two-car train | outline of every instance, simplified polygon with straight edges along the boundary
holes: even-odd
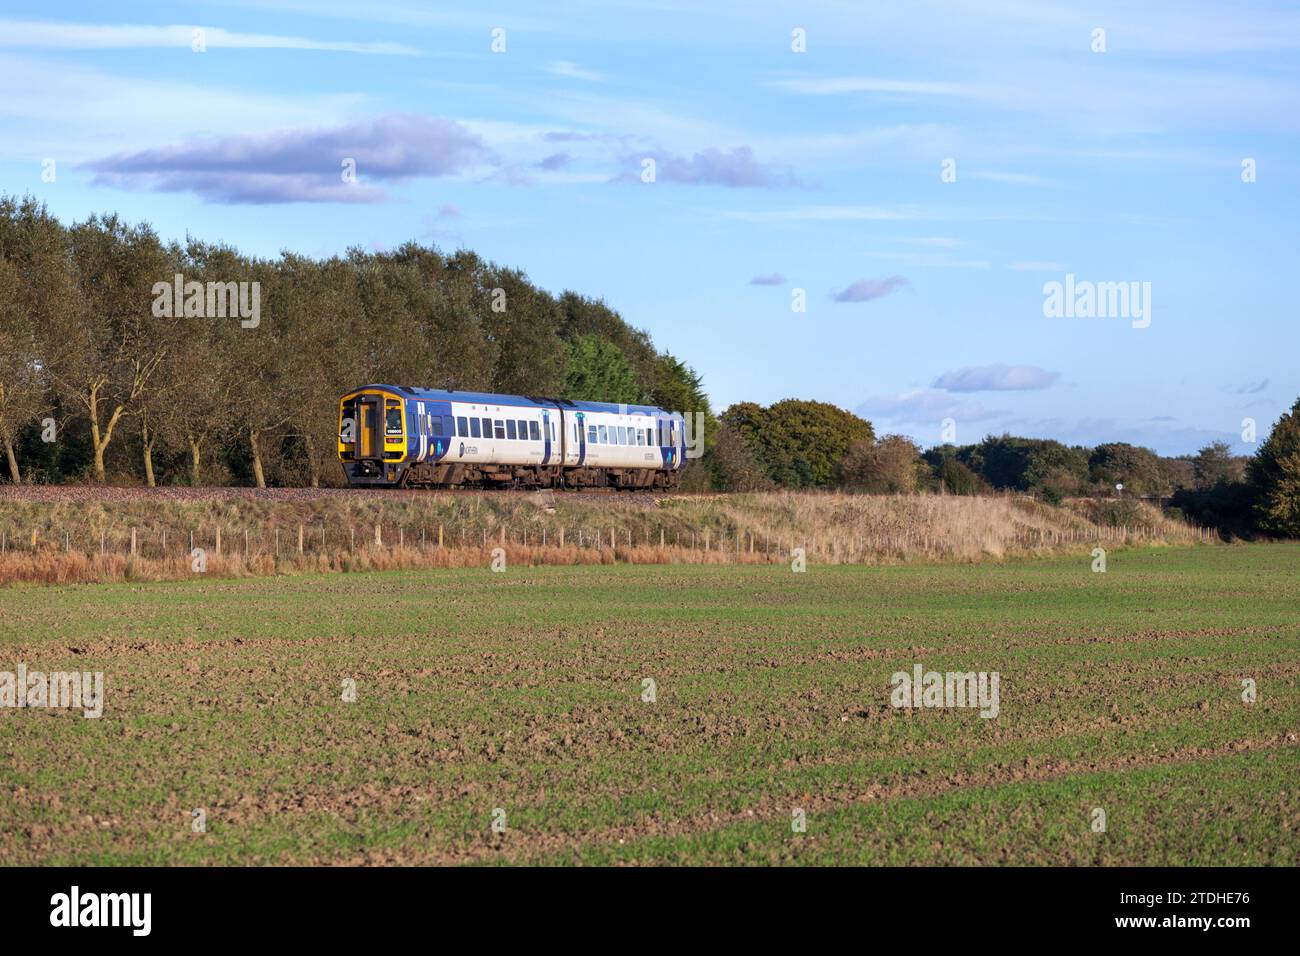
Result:
[[[684,416],[651,406],[613,404],[386,385],[366,385],[341,397],[339,408],[338,455],[350,486],[396,486],[669,489],[676,486],[687,455]]]

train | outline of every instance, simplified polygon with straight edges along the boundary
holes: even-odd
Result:
[[[338,456],[350,487],[513,488],[668,490],[676,488],[686,461],[687,440],[684,415],[652,406],[605,403],[550,398],[374,384],[352,390],[339,399]]]

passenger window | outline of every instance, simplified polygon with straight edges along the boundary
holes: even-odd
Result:
[[[517,440],[517,428],[515,420],[506,420],[506,437],[510,440]]]
[[[539,425],[536,421],[529,421],[528,424],[529,432],[529,436],[532,441],[536,441],[541,440]]]
[[[505,440],[505,431],[504,422],[501,420],[495,420],[495,437],[499,440]]]
[[[401,410],[400,405],[393,403],[389,403],[386,407],[386,434],[390,436],[400,436],[402,432],[401,415]]]
[[[518,426],[518,434],[520,440],[527,440],[528,432],[528,423],[524,420],[518,420],[517,424]]]
[[[471,428],[471,437],[476,438],[481,438],[480,422],[480,418],[474,418],[469,421]]]
[[[493,437],[492,419],[488,418],[483,418],[482,421],[483,433],[483,437],[489,439]]]
[[[468,437],[469,434],[467,420],[466,416],[460,416],[456,418],[457,424],[457,434],[461,437]]]
[[[640,428],[635,429],[636,439],[636,444],[639,446],[643,446],[645,443],[645,436],[643,432]]]
[[[588,428],[588,438],[587,440],[589,444],[596,444],[598,440],[598,433],[596,425],[590,425]]]
[[[608,428],[605,424],[598,426],[598,444],[609,444]]]

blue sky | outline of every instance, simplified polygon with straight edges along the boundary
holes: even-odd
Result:
[[[0,24],[0,192],[35,194],[68,222],[101,210],[152,223],[164,238],[203,237],[269,256],[283,249],[321,255],[418,239],[523,269],[540,286],[601,297],[702,373],[714,405],[797,397],[831,401],[930,446],[950,417],[960,443],[1005,431],[1082,443],[1124,439],[1176,455],[1221,438],[1242,452],[1241,419],[1255,418],[1261,436],[1300,393],[1296,295],[1300,117],[1300,7],[1292,4],[977,2],[584,2],[562,3],[269,2],[57,4],[8,0]],[[1044,283],[1078,281],[1150,283],[1150,326],[1138,329],[1126,318],[1045,318]],[[343,159],[356,159],[356,182],[342,182]],[[641,181],[643,159],[655,159],[655,182]],[[194,27],[203,28],[206,52],[193,52]],[[492,52],[493,30],[504,30],[505,52]],[[806,312],[791,309],[795,289],[805,292]],[[1242,182],[1245,159],[1254,162],[1255,182]],[[54,182],[41,179],[47,159],[56,161]]]

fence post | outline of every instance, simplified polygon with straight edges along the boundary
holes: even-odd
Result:
[[[298,529],[298,552],[301,556],[304,552],[304,529],[302,524],[299,524]]]
[[[136,528],[131,528],[131,537],[130,552],[132,556],[136,556],[137,546],[137,535]]]
[[[382,525],[377,523],[375,526],[374,539],[374,543],[376,547],[382,547]]]
[[[565,529],[562,525],[559,532],[559,545],[562,549],[564,547],[565,539]]]
[[[444,529],[442,524],[440,522],[438,529],[438,545],[439,549],[443,548],[444,544]]]
[[[221,528],[218,526],[215,533],[215,552],[219,557],[222,549],[221,536]]]

